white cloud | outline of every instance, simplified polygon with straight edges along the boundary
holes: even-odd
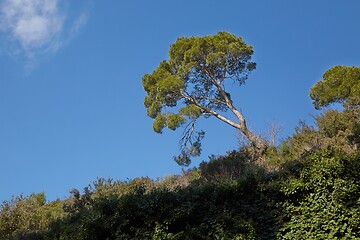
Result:
[[[64,4],[60,5],[66,0],[0,0],[0,52],[6,52],[12,55],[17,55],[23,54],[27,60],[27,64],[36,65],[36,60],[39,56],[50,53],[55,53],[61,47],[67,44],[73,37],[77,35],[81,28],[87,23],[89,15],[87,7],[77,13],[73,11],[70,18],[66,10],[73,10],[71,9],[64,9]],[[84,1],[85,6],[89,1]]]
[[[65,18],[64,16],[60,14],[58,7],[58,0],[6,0],[1,6],[1,29],[9,34],[12,39],[18,42],[25,51],[30,51],[41,48],[48,47],[52,45],[57,45],[56,40],[62,31],[63,25]]]

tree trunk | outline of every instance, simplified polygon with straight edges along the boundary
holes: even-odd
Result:
[[[264,154],[267,149],[268,145],[267,141],[263,140],[258,136],[253,133],[247,128],[246,121],[244,117],[239,111],[234,108],[232,108],[231,111],[235,114],[239,121],[238,128],[248,139],[251,142],[253,147],[254,147],[256,155],[259,157],[260,157]]]

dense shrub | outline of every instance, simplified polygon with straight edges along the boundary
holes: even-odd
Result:
[[[218,183],[194,184],[172,191],[165,188],[155,188],[149,191],[136,191],[121,196],[109,195],[103,195],[92,200],[84,196],[78,196],[72,203],[75,207],[68,206],[68,217],[58,220],[51,227],[45,239],[182,239],[273,239],[275,235],[275,219],[265,199],[260,192],[253,188],[248,184],[236,182],[216,182]],[[141,189],[142,183],[138,187]],[[81,200],[81,204],[76,202]]]
[[[261,180],[265,176],[265,172],[264,168],[258,166],[252,163],[250,159],[245,155],[241,152],[232,151],[228,153],[224,156],[210,156],[208,162],[202,162],[199,167],[200,175],[200,179],[203,181],[243,181],[248,182],[252,180]]]
[[[331,150],[323,150],[308,157],[303,163],[299,176],[294,175],[282,183],[281,192],[285,197],[283,205],[286,216],[284,220],[284,224],[278,235],[279,239],[360,239],[360,156],[351,156]]]

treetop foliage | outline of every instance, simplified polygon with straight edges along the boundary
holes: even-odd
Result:
[[[323,80],[318,82],[311,88],[310,92],[310,96],[313,100],[313,103],[316,109],[319,109],[333,103],[343,103],[345,107],[359,107],[360,103],[360,67],[340,66],[336,66],[326,71],[323,75]]]
[[[186,119],[194,120],[204,114],[210,114],[192,103],[188,102],[190,97],[196,99],[198,103],[205,108],[225,111],[227,110],[225,101],[214,81],[215,78],[222,87],[226,79],[232,79],[242,85],[247,78],[248,73],[255,69],[256,63],[250,62],[253,52],[252,47],[247,45],[241,38],[226,32],[221,32],[213,36],[200,37],[180,38],[169,48],[169,61],[162,61],[152,74],[145,74],[142,81],[147,95],[144,102],[148,115],[155,120],[153,127],[156,132],[161,132],[163,128],[167,127],[173,130],[180,126]],[[186,106],[180,109],[177,113],[170,112],[168,107],[175,107],[181,99]]]

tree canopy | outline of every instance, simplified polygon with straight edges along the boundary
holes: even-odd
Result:
[[[310,96],[313,100],[313,103],[316,109],[319,109],[333,103],[343,103],[345,107],[355,107],[360,105],[360,67],[340,66],[336,66],[326,71],[323,75],[323,80],[318,82],[311,88],[310,92]]]
[[[235,108],[229,92],[225,90],[225,83],[229,81],[236,82],[240,85],[244,84],[250,72],[256,68],[256,64],[250,60],[254,50],[242,40],[242,38],[226,32],[220,32],[216,35],[201,37],[181,37],[170,47],[168,60],[163,60],[151,74],[145,74],[142,80],[143,86],[147,94],[144,101],[148,116],[154,119],[153,128],[155,132],[161,133],[165,127],[174,130],[181,126],[185,128],[181,143],[181,153],[175,160],[180,164],[189,165],[190,157],[199,155],[201,151],[201,141],[204,136],[204,131],[194,131],[197,118],[213,116],[239,130],[248,138],[258,152],[264,152],[267,144],[247,128],[245,119],[241,112]],[[234,122],[222,114],[229,109],[237,118],[239,122]]]

